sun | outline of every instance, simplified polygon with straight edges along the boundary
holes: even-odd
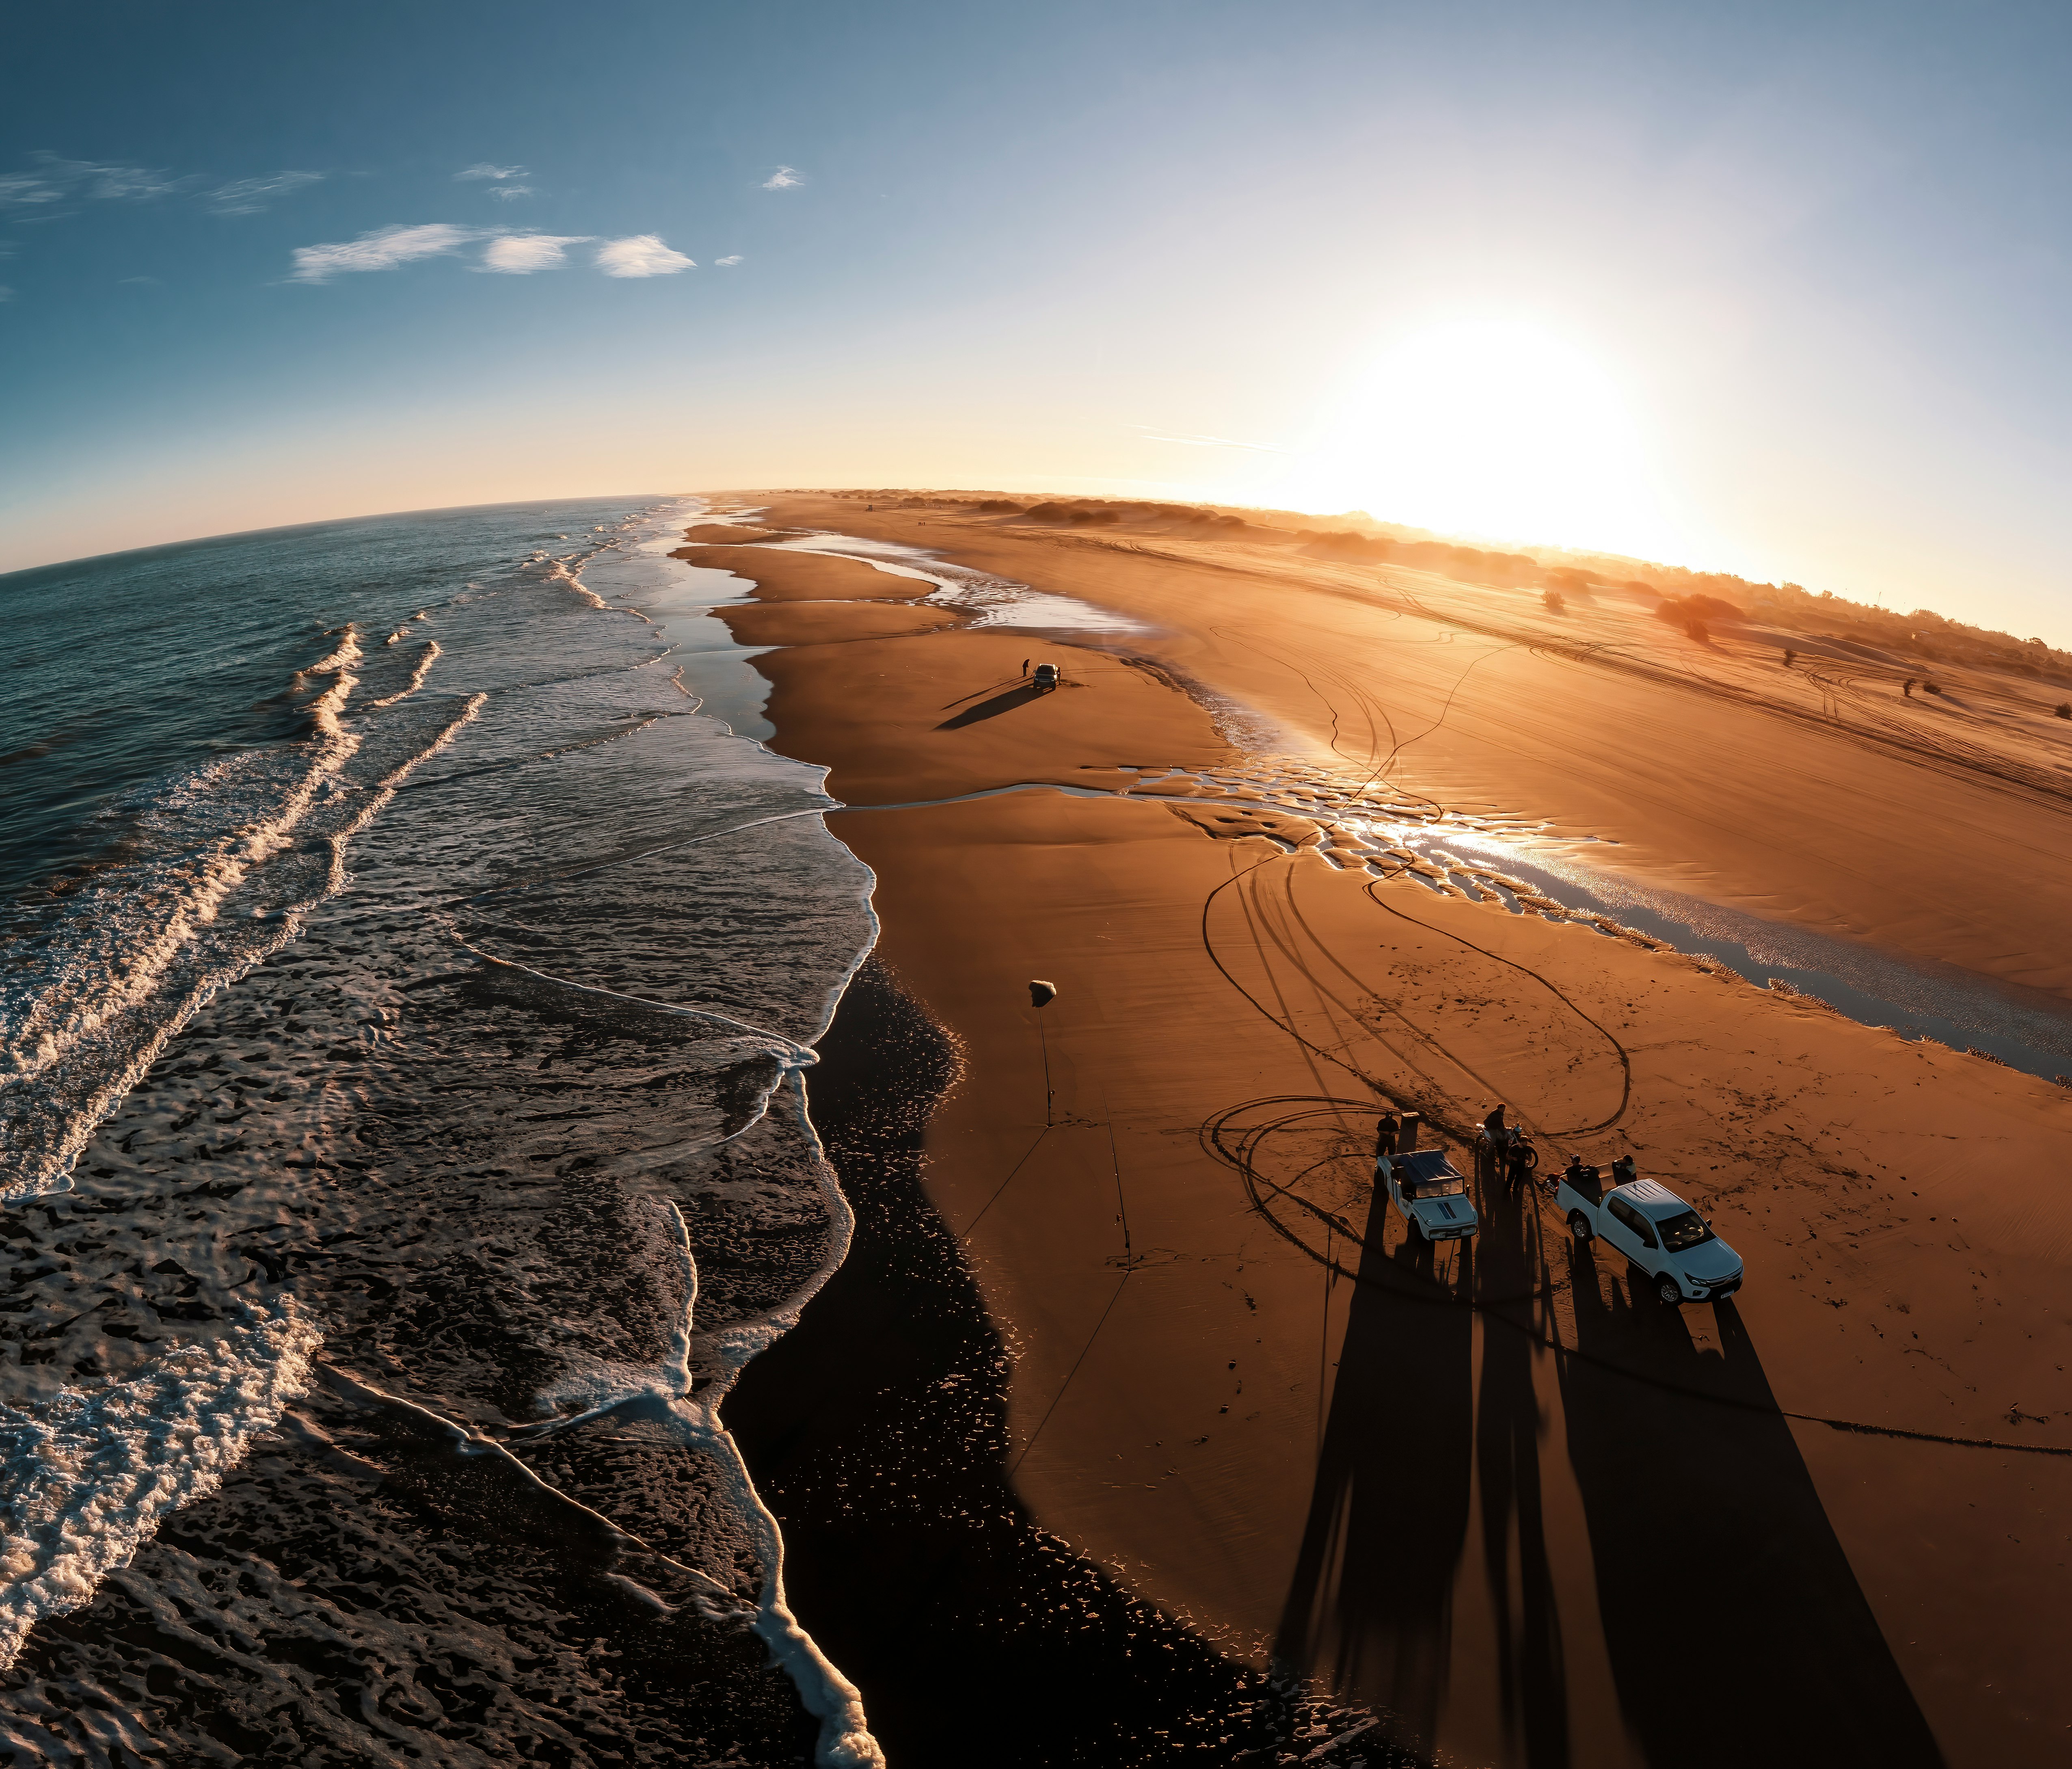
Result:
[[[1617,381],[1587,353],[1530,319],[1482,319],[1437,323],[1385,348],[1334,393],[1288,484],[1312,510],[1364,509],[1380,517],[1455,535],[1655,553],[1670,545],[1655,470],[1642,433]]]

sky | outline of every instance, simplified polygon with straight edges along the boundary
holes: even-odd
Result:
[[[1304,3],[760,4],[362,2],[331,8],[114,2],[13,14],[0,105],[0,570],[165,541],[354,514],[544,497],[787,486],[930,486],[1214,500],[1371,516],[1481,540],[1596,549],[1942,613],[2072,646],[2072,17],[2064,4]]]

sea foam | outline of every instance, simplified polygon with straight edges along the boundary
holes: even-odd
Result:
[[[0,1405],[0,1450],[4,1457],[6,1492],[0,1535],[0,1670],[10,1665],[37,1621],[82,1606],[108,1574],[125,1566],[172,1510],[214,1490],[244,1454],[253,1434],[276,1425],[287,1401],[304,1391],[319,1334],[286,1296],[217,1338],[176,1348],[134,1379],[85,1394],[67,1388],[48,1405],[27,1412]]]

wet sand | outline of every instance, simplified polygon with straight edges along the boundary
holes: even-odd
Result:
[[[1240,764],[1179,673],[1262,705],[1290,727],[1288,745],[1357,784],[1392,747],[1398,788],[1574,821],[1625,841],[1621,862],[1832,929],[1845,900],[1848,932],[2049,988],[2061,983],[2050,919],[2072,818],[1992,766],[2023,757],[2012,739],[1971,772],[1740,700],[1709,677],[1671,684],[1651,652],[1602,667],[1379,605],[1330,564],[1207,563],[1162,536],[1087,543],[836,500],[773,504],[770,520],[919,541],[962,563],[1157,619],[1124,657],[993,630],[803,643],[762,656],[780,750],[831,767],[837,832],[877,871],[881,960],[961,1059],[923,1137],[917,1212],[965,1261],[1012,1362],[994,1463],[1035,1524],[1243,1664],[1282,1664],[1384,1716],[1398,1743],[1486,1763],[2042,1763],[2062,1760],[2072,1705],[2057,1668],[2072,1631],[2065,1524],[2072,1486],[2065,1288],[2072,1228],[2061,1162],[2072,1093],[1959,1052],[1914,1044],[1638,944],[1330,864],[1315,827],[1194,785],[1178,803],[1118,792],[1139,768]],[[1496,1097],[1535,1129],[1547,1162],[1625,1153],[1708,1213],[1747,1262],[1748,1287],[1729,1303],[1667,1309],[1607,1253],[1575,1249],[1548,1203],[1478,1186],[1485,1230],[1470,1251],[1412,1253],[1366,1183],[1376,1112],[1413,1108],[1455,1149]],[[819,1634],[867,1583],[785,1509],[787,1457],[834,1428],[802,1417],[750,1450],[794,1541],[800,1613]],[[828,1389],[869,1390],[880,1367],[832,1286],[776,1354]],[[1926,877],[1910,833],[1941,817],[2025,874]],[[1018,681],[1025,656],[1065,660],[1073,687],[1038,697]],[[856,1674],[869,1705],[911,1705],[894,1662]],[[1453,704],[1420,749],[1413,734],[1449,669]],[[886,809],[1033,782],[1051,789]],[[1030,977],[1059,985],[1050,1008],[1030,1006]],[[1561,722],[1614,698],[1622,720]],[[1705,792],[1673,777],[1702,752]]]
[[[1455,808],[1525,814],[1572,835],[1604,837],[1600,864],[1764,915],[2072,997],[2072,721],[2051,716],[2066,688],[1990,673],[1937,667],[1946,694],[1904,696],[1901,669],[1807,658],[1786,672],[1774,636],[1722,626],[1701,646],[1634,601],[1605,593],[1549,615],[1536,590],[1465,585],[1428,573],[1316,557],[1277,529],[1212,540],[1123,528],[1097,533],[937,510],[865,510],[862,496],[773,500],[769,520],[939,548],[957,562],[1138,617],[1158,631],[1147,650],[1276,719],[1361,775],[1383,766]]]
[[[756,599],[765,602],[799,600],[821,601],[856,598],[899,600],[929,592],[934,586],[894,575],[859,561],[797,551],[713,544],[686,547],[674,556],[701,566],[729,570],[754,582]]]
[[[738,643],[748,646],[818,645],[857,640],[914,636],[958,624],[958,617],[949,611],[915,607],[904,603],[852,602],[787,603],[775,606],[753,602],[718,605],[713,612],[726,624]]]

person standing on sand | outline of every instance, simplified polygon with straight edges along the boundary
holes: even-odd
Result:
[[[1478,1178],[1495,1179],[1503,1177],[1509,1139],[1505,1120],[1506,1105],[1499,1101],[1489,1110],[1482,1123],[1482,1136],[1477,1146]]]
[[[1030,659],[1024,658],[1021,668],[1021,674],[1025,678],[1028,676],[1030,669]]]

